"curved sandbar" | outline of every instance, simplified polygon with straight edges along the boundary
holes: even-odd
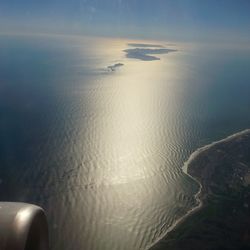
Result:
[[[182,219],[182,223],[178,223],[174,229],[170,232],[158,243],[151,249],[164,249],[179,250],[188,249],[192,250],[205,249],[250,249],[250,129],[248,129],[206,146],[199,149],[194,152],[184,166],[184,171],[201,184],[201,188],[196,198],[200,201],[200,209],[195,208],[191,214]]]

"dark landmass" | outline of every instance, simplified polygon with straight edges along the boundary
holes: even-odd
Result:
[[[157,49],[141,48],[134,48],[132,49],[127,49],[123,51],[126,52],[126,57],[129,58],[140,59],[138,60],[147,61],[160,60],[160,58],[151,55],[160,54],[166,54],[171,52],[175,52],[178,50],[173,49],[161,48]]]
[[[116,64],[108,66],[107,68],[111,71],[114,71],[118,68],[124,66],[124,64],[120,63],[116,63]]]
[[[142,43],[144,44],[138,43],[129,43],[128,46],[135,47],[150,48],[150,47],[153,48],[151,47],[159,48],[163,48],[163,46],[162,45],[154,44],[146,44]]]
[[[201,183],[201,190],[197,197],[203,205],[193,213],[185,218],[163,239],[150,249],[189,250],[213,250],[217,249],[223,250],[227,249],[242,250],[250,249],[250,130],[244,131],[200,149],[195,152],[189,159],[187,173]]]

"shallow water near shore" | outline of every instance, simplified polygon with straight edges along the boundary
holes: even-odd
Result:
[[[183,164],[197,148],[243,129],[250,127],[250,73],[248,69],[250,58],[250,51],[176,45],[167,48],[179,51],[159,56],[161,60],[153,61],[143,61],[127,58],[123,50],[128,49],[128,43],[139,42],[119,39],[89,38],[1,36],[0,41],[0,109],[1,113],[0,132],[0,180],[0,200],[31,202],[43,206],[47,212],[49,223],[52,249],[103,249],[146,249],[162,237],[175,221],[198,204],[194,196],[200,186],[182,171]],[[122,66],[113,71],[108,68],[118,64]]]

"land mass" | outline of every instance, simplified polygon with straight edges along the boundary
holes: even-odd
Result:
[[[128,45],[132,47],[137,47],[152,48],[152,47],[159,48],[163,48],[163,46],[158,44],[152,44],[138,43],[129,43]]]
[[[118,68],[124,66],[124,64],[120,63],[116,63],[116,64],[108,66],[107,67],[110,71],[114,71]]]
[[[150,249],[159,250],[167,249],[176,250],[201,250],[211,250],[219,249],[223,250],[227,249],[242,250],[250,249],[250,130],[245,130],[223,140],[213,143],[198,150],[192,154],[187,162],[187,174],[200,183],[201,188],[196,198],[201,202],[199,208],[194,212],[187,216],[170,232],[159,242]]]
[[[166,54],[171,52],[175,52],[178,51],[174,49],[160,48],[132,48],[123,50],[126,54],[126,57],[140,60],[145,61],[149,61],[160,60],[160,58],[152,55]]]

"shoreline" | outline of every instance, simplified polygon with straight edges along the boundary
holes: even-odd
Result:
[[[218,144],[229,142],[229,141],[237,138],[242,135],[250,133],[250,129],[244,129],[244,130],[237,132],[222,139],[211,143],[196,149],[183,164],[182,171],[191,178],[199,185],[199,189],[197,193],[194,196],[194,197],[198,203],[198,205],[189,210],[186,214],[181,217],[174,222],[172,226],[169,227],[162,237],[158,238],[156,242],[151,244],[150,246],[145,249],[146,250],[152,249],[155,246],[162,240],[167,237],[168,234],[179,226],[188,218],[192,215],[196,213],[203,208],[205,199],[204,195],[206,195],[207,194],[202,194],[204,188],[200,180],[188,172],[188,170],[191,164],[196,158],[200,156],[200,154],[209,150],[215,146],[220,145]]]

